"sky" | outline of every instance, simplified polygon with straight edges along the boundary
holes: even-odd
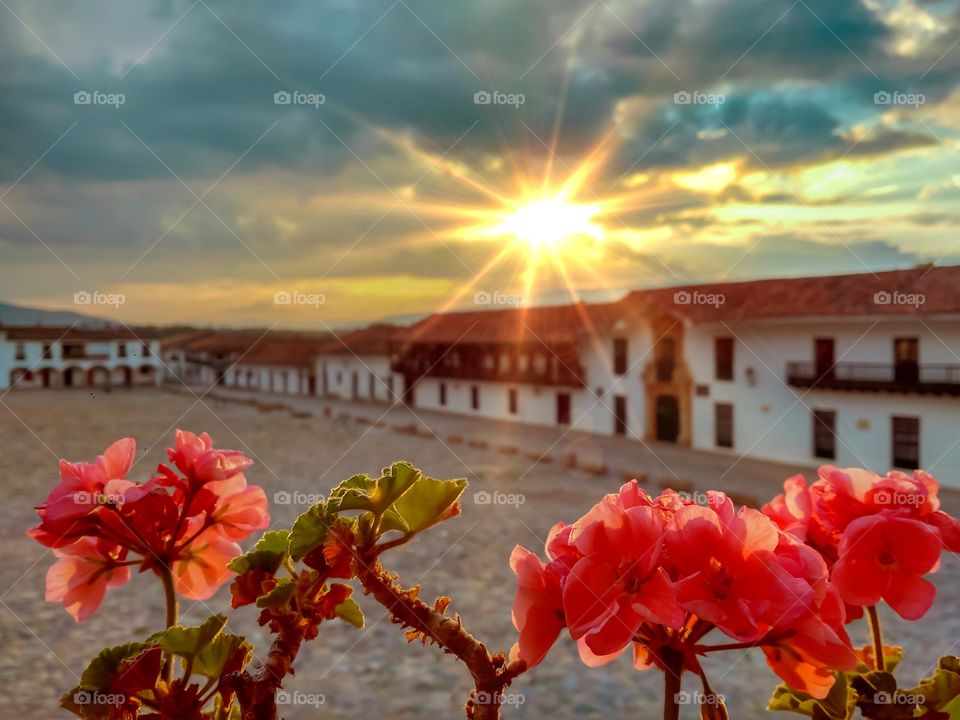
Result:
[[[857,272],[960,262],[960,9],[957,2],[863,0],[289,0],[281,3],[250,0],[1,0],[0,13],[0,300],[42,308],[79,310],[132,323],[336,327],[413,317],[443,309],[610,299],[634,288],[724,279]]]

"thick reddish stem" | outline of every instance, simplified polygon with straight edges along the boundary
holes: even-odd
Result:
[[[360,562],[357,576],[366,591],[390,612],[392,621],[420,636],[424,644],[433,643],[463,661],[473,677],[475,688],[468,701],[466,711],[468,720],[497,720],[500,716],[500,707],[503,689],[527,668],[523,661],[507,663],[503,654],[491,655],[485,645],[463,628],[459,617],[448,617],[436,606],[431,606],[418,599],[419,588],[404,589],[397,585],[393,576],[387,573],[376,561],[369,565]],[[438,602],[438,606],[445,607],[445,603]]]

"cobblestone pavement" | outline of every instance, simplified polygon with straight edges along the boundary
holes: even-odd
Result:
[[[424,596],[451,595],[466,627],[494,648],[507,649],[515,638],[509,610],[515,585],[506,560],[517,543],[539,550],[549,527],[558,519],[572,520],[600,496],[621,484],[620,472],[646,473],[654,490],[662,478],[678,478],[701,490],[712,485],[764,499],[796,468],[744,460],[727,473],[736,456],[686,452],[672,447],[647,448],[635,441],[566,436],[549,451],[552,462],[535,463],[526,453],[540,454],[559,438],[556,429],[504,427],[493,422],[423,413],[417,419],[398,407],[373,426],[385,407],[323,403],[315,399],[291,399],[294,411],[255,405],[217,397],[155,391],[96,393],[72,391],[9,392],[0,403],[0,473],[5,491],[0,516],[4,561],[0,566],[0,670],[4,686],[3,717],[57,717],[57,697],[74,684],[86,661],[102,647],[140,638],[158,627],[163,615],[162,596],[152,578],[141,577],[108,595],[100,611],[88,623],[76,624],[59,605],[43,602],[43,578],[53,556],[22,534],[34,521],[33,509],[56,481],[56,458],[89,459],[122,435],[136,436],[141,454],[132,476],[144,478],[161,459],[175,427],[210,432],[219,446],[240,448],[258,460],[248,477],[268,490],[274,527],[288,527],[310,499],[354,472],[375,472],[393,460],[405,458],[435,477],[468,477],[463,516],[431,531],[420,540],[385,557],[385,564],[409,584],[422,583]],[[464,669],[432,648],[409,645],[376,604],[361,596],[368,624],[362,632],[335,622],[322,627],[320,638],[304,647],[287,689],[294,701],[282,713],[288,719],[365,717],[382,718],[462,717],[462,703],[470,687]],[[544,664],[509,688],[517,707],[505,710],[504,717],[571,718],[652,717],[659,713],[660,676],[635,672],[626,659],[592,671],[580,665],[570,641],[560,641]],[[960,612],[955,598],[960,562],[949,556],[935,579],[941,594],[933,610],[919,623],[887,622],[889,641],[905,645],[909,654],[900,672],[907,683],[924,675],[937,656],[951,650],[960,636]],[[726,696],[733,718],[760,718],[775,680],[756,651],[713,657],[708,665],[715,689]],[[226,587],[209,602],[184,605],[184,622],[195,622],[230,605]],[[248,635],[261,650],[269,644],[248,607],[230,619],[233,631]],[[561,459],[571,451],[583,462],[609,465],[606,476],[564,467]],[[496,505],[478,503],[482,492],[522,495],[522,504]],[[421,434],[396,431],[410,422],[422,423]],[[856,640],[866,641],[865,627],[851,625]],[[696,707],[683,707],[683,718],[698,717]],[[948,506],[957,510],[957,494],[949,493]],[[433,427],[441,437],[428,436],[425,426]],[[486,439],[485,449],[469,442]]]

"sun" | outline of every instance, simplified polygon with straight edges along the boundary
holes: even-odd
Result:
[[[514,238],[518,243],[525,244],[531,252],[536,253],[544,249],[555,250],[567,240],[579,236],[587,236],[599,241],[603,239],[603,228],[593,220],[600,211],[599,205],[572,203],[561,196],[556,196],[522,201],[505,211],[501,222],[490,228],[491,234],[498,234]]]

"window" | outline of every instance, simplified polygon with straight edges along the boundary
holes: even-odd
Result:
[[[542,353],[536,353],[534,357],[533,366],[534,372],[539,375],[541,375],[545,373],[547,369],[547,357]]]
[[[525,353],[521,353],[518,357],[518,368],[521,373],[526,372],[529,367],[529,356]]]
[[[507,352],[500,354],[500,360],[499,371],[501,374],[505,374],[509,372],[510,368],[510,356]]]
[[[42,359],[52,359],[52,347],[51,343],[45,342],[47,343],[43,343],[42,350]]]
[[[127,349],[126,344],[121,342],[117,347],[117,356],[123,358],[127,357]]]
[[[916,417],[905,417],[893,416],[892,421],[892,463],[894,467],[906,469],[917,469],[920,465],[920,420]]]
[[[614,373],[620,375],[626,374],[628,370],[628,347],[627,340],[623,338],[615,338],[613,342],[613,359]]]
[[[836,459],[836,411],[814,410],[813,415],[814,456],[818,458],[831,459]]]
[[[733,436],[734,430],[733,405],[728,403],[715,403],[715,443],[717,447],[733,448],[734,444],[734,440]]]
[[[446,383],[441,382],[438,387],[439,395],[438,401],[441,406],[445,406],[447,403],[447,388]]]
[[[517,390],[514,388],[510,388],[508,391],[508,410],[510,414],[515,415],[518,413],[518,401]]]
[[[662,338],[657,344],[656,349],[656,370],[657,380],[663,382],[668,382],[672,380],[675,367],[676,343],[673,337]]]
[[[475,386],[471,386],[471,406],[473,410],[479,410],[480,402],[479,387],[474,385]]]
[[[628,427],[627,418],[627,400],[625,395],[614,395],[614,432],[618,435],[626,435]]]
[[[370,399],[375,399],[376,391],[375,393],[376,385],[376,379],[374,374],[370,372],[368,379],[368,394]]]
[[[569,425],[571,421],[571,397],[569,393],[557,393],[557,406],[556,410],[557,424],[564,425]]]
[[[496,361],[494,355],[490,354],[485,354],[483,360],[483,368],[487,371],[493,372],[496,365]]]
[[[150,350],[149,345],[146,343],[142,343],[142,356],[145,357],[149,357],[151,353]]]
[[[909,337],[894,338],[893,344],[894,360],[895,361],[894,378],[896,382],[905,383],[916,383],[919,379],[919,356],[918,339]]]
[[[817,379],[832,379],[834,375],[835,365],[835,342],[833,338],[814,338],[814,355],[815,371]]]
[[[715,339],[715,379],[728,381],[734,379],[734,347],[733,338],[724,337]]]
[[[63,345],[62,350],[62,355],[64,359],[83,359],[86,354],[86,348],[85,344],[79,343],[75,344]]]
[[[26,350],[25,343],[21,342],[17,342],[15,349],[15,360],[26,360]]]

